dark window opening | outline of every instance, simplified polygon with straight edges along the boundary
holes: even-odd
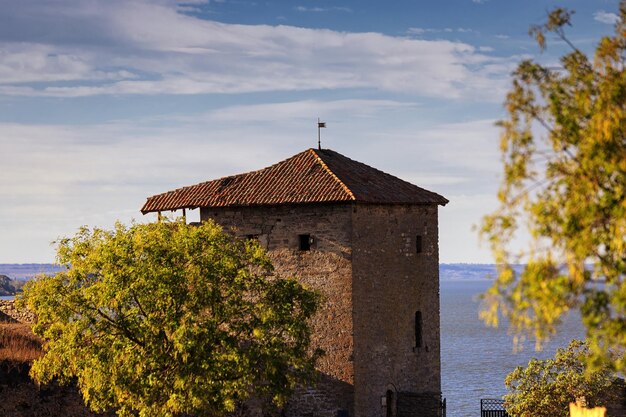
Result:
[[[394,392],[391,390],[387,390],[386,393],[386,417],[393,417],[395,416],[394,403],[395,398],[394,397]]]
[[[299,249],[302,251],[309,251],[311,247],[312,239],[310,235],[308,234],[302,234],[300,235],[299,236]]]
[[[422,315],[421,311],[416,311],[415,316],[415,347],[417,348],[421,348],[423,343],[422,328]]]
[[[422,236],[418,235],[416,237],[416,253],[420,254],[421,252],[422,254]]]
[[[246,240],[259,240],[259,235],[257,234],[247,234],[246,236]]]

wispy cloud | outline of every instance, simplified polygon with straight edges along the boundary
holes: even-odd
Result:
[[[3,9],[7,21],[0,28],[0,94],[10,95],[71,97],[110,94],[191,94],[362,88],[396,92],[403,92],[432,97],[501,100],[490,87],[500,94],[508,74],[487,73],[479,67],[502,62],[502,58],[492,57],[466,43],[443,40],[410,39],[375,33],[353,33],[285,26],[227,24],[205,20],[178,12],[177,3],[170,0],[87,2],[60,0],[53,5],[35,5],[30,2],[13,2]],[[461,32],[470,30],[449,28],[442,31]]]
[[[479,33],[475,30],[470,28],[465,28],[461,27],[457,28],[452,28],[448,27],[444,28],[424,28],[412,27],[407,30],[408,34],[420,35],[428,33]]]
[[[618,15],[614,13],[601,10],[600,10],[596,12],[595,12],[593,16],[596,21],[606,24],[614,24],[618,23],[620,19]]]
[[[331,12],[335,11],[346,12],[350,13],[354,10],[348,7],[334,6],[336,7],[312,7],[298,6],[294,9],[300,12]]]
[[[388,120],[415,120],[419,104],[389,100],[359,100],[314,100],[230,106],[189,115],[136,118],[89,125],[30,124],[0,123],[0,166],[0,195],[4,196],[0,210],[0,226],[5,240],[13,243],[0,254],[0,262],[19,262],[51,260],[53,252],[47,243],[60,236],[70,234],[82,225],[110,227],[117,218],[128,223],[132,217],[143,221],[139,209],[149,195],[210,179],[261,168],[316,145],[316,116],[329,123],[322,136],[322,144],[353,158],[449,196],[485,181],[480,177],[486,172],[493,177],[497,163],[497,133],[491,120],[458,124],[444,124],[420,131],[412,122],[389,124]]]
[[[433,31],[433,29],[422,28],[412,27],[413,28],[409,28],[407,31],[408,34],[414,34],[419,35]]]
[[[207,113],[206,117],[213,121],[242,123],[253,122],[294,122],[306,124],[306,120],[310,120],[312,113],[324,117],[345,117],[349,114],[351,118],[367,117],[373,114],[379,114],[383,111],[392,111],[398,109],[414,108],[419,105],[412,103],[407,103],[390,100],[366,100],[353,99],[329,101],[307,100],[291,102],[249,105],[241,105],[226,107]]]

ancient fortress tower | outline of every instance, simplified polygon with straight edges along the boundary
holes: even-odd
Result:
[[[314,388],[302,388],[284,409],[287,416],[310,417],[433,417],[441,415],[440,340],[438,255],[438,206],[448,204],[448,199],[327,149],[309,149],[286,160],[260,170],[210,181],[149,197],[142,209],[143,213],[200,208],[201,220],[212,219],[240,236],[258,239],[268,250],[277,271],[282,275],[298,277],[305,283],[321,292],[326,300],[313,322],[313,345],[321,347],[326,353],[317,366],[323,378]]]

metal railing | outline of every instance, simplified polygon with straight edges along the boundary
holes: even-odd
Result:
[[[481,399],[481,417],[510,417],[506,411],[504,407],[504,400],[500,399]]]

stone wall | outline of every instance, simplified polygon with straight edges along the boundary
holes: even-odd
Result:
[[[353,261],[355,410],[355,415],[359,417],[378,417],[387,414],[381,406],[387,391],[410,393],[441,393],[440,367],[438,244],[437,206],[395,205],[388,206],[357,204],[353,211]],[[416,340],[416,312],[421,316],[420,341]],[[420,239],[421,253],[417,253],[418,239]],[[423,416],[433,417],[437,415],[424,412]]]
[[[351,204],[336,205],[303,205],[209,209],[201,209],[201,221],[211,218],[238,236],[255,236],[267,249],[277,273],[283,276],[296,277],[303,283],[321,293],[323,302],[312,322],[312,346],[321,348],[326,352],[316,366],[320,373],[320,382],[314,387],[302,387],[285,409],[286,416],[303,417],[335,417],[344,411],[353,416],[352,306],[351,227]],[[310,235],[312,241],[310,251],[299,250],[299,235]]]
[[[277,272],[285,276],[296,276],[305,284],[319,291],[325,299],[323,305],[313,320],[313,346],[324,349],[326,354],[317,365],[322,379],[314,388],[306,387],[300,389],[285,409],[285,415],[292,417],[381,417],[387,414],[387,408],[382,406],[382,399],[390,389],[412,400],[393,404],[394,413],[415,406],[419,408],[409,415],[438,416],[438,401],[427,401],[429,406],[415,404],[418,399],[439,397],[441,391],[440,366],[438,244],[437,206],[346,204],[290,205],[270,207],[221,208],[201,209],[201,221],[211,218],[238,236],[256,238],[267,248]],[[312,239],[310,250],[299,250],[299,235],[309,235]],[[415,329],[418,316],[420,330]]]
[[[15,305],[15,300],[0,300],[0,322],[12,322],[33,323],[35,320],[35,315],[30,311],[26,309],[18,309]]]
[[[413,417],[436,416],[441,416],[441,393],[407,393],[401,392],[397,394],[396,415],[398,417]]]

